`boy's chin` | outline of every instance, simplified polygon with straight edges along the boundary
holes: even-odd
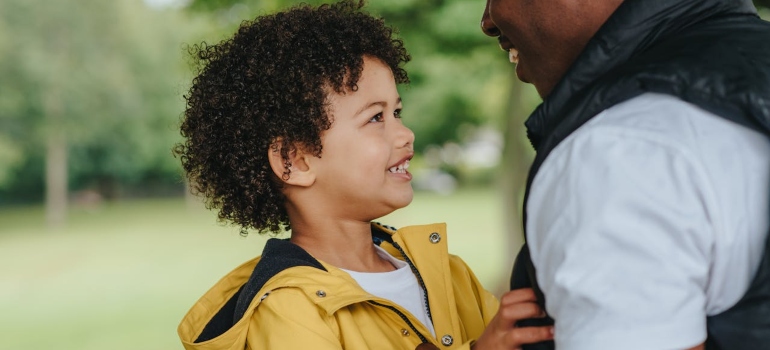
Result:
[[[397,210],[407,207],[411,203],[413,199],[413,193],[409,193],[408,195],[406,194],[398,198],[392,198],[383,209],[386,211],[382,212],[376,214],[377,218],[385,216],[392,213]]]
[[[404,196],[397,201],[396,202],[394,206],[394,210],[402,209],[403,208],[409,205],[412,201],[414,196],[413,192],[411,192],[407,195],[405,194]]]

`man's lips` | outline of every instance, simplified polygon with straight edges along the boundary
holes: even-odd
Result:
[[[498,40],[500,47],[503,51],[507,51],[509,56],[509,61],[512,63],[517,64],[519,60],[519,53],[517,49],[506,39],[502,37],[498,37]]]

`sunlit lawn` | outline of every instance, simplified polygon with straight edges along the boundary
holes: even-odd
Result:
[[[255,235],[243,239],[234,228],[217,225],[213,214],[199,207],[186,205],[182,199],[133,201],[105,205],[96,212],[73,208],[67,228],[57,231],[48,231],[43,223],[43,211],[40,207],[0,209],[0,349],[18,350],[57,349],[133,349],[182,349],[175,332],[178,322],[195,300],[224,274],[242,262],[260,253],[266,238]],[[448,223],[450,250],[466,259],[486,287],[497,291],[510,269],[506,264],[500,200],[491,190],[466,190],[450,196],[419,193],[412,205],[380,221],[395,226],[443,221]]]

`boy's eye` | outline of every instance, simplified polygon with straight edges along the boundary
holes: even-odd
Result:
[[[401,118],[401,114],[402,110],[400,109],[396,109],[394,112],[395,119],[396,118]]]
[[[382,113],[378,113],[369,120],[370,123],[382,122],[383,121],[383,117]]]

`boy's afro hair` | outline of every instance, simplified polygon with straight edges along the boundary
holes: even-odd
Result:
[[[207,208],[218,209],[218,220],[241,226],[243,231],[253,229],[260,233],[290,229],[280,180],[272,173],[267,153],[280,147],[284,161],[288,164],[288,153],[297,147],[321,156],[321,134],[330,127],[332,121],[327,113],[327,94],[332,90],[338,93],[356,90],[365,55],[377,58],[390,67],[397,83],[408,83],[408,75],[401,66],[410,60],[401,40],[394,37],[394,31],[381,20],[361,11],[363,1],[346,1],[315,7],[301,5],[279,13],[261,16],[252,21],[243,22],[233,37],[215,45],[200,44],[190,47],[190,53],[197,60],[198,74],[185,98],[187,105],[180,129],[185,141],[174,147],[173,153],[180,158],[192,191],[204,195]],[[274,140],[282,140],[280,145],[275,145]]]

